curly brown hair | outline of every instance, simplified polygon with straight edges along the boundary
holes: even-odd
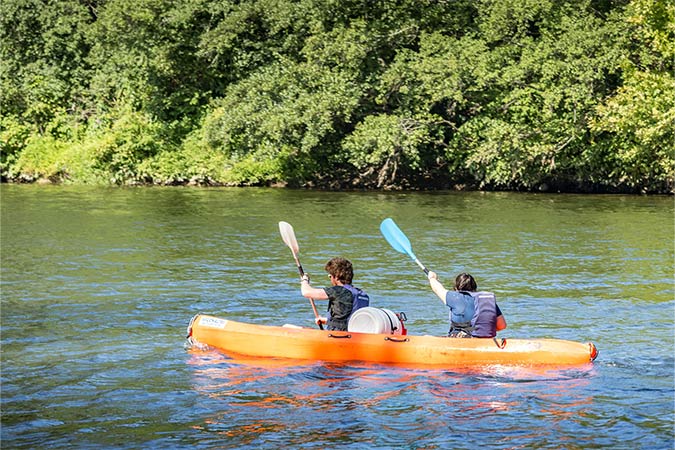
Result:
[[[344,258],[339,257],[335,257],[330,260],[326,263],[325,268],[326,272],[333,276],[343,284],[351,284],[353,277],[353,268],[352,263],[348,260]]]

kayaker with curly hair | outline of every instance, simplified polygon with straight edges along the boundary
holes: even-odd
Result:
[[[336,257],[328,261],[325,266],[325,270],[329,275],[331,286],[324,288],[312,288],[309,276],[306,272],[301,279],[301,292],[304,297],[316,300],[328,300],[327,317],[320,317],[316,319],[317,324],[325,323],[328,330],[346,331],[351,314],[358,309],[369,305],[369,296],[361,289],[352,286],[353,272],[352,262],[344,258]]]
[[[450,291],[443,286],[435,272],[429,271],[428,278],[433,291],[450,309],[450,329],[448,335],[450,337],[469,338],[473,337],[484,338],[491,338],[496,336],[496,332],[505,329],[507,325],[493,293],[477,290],[477,284],[473,276],[467,273],[460,273],[455,280],[454,291]]]

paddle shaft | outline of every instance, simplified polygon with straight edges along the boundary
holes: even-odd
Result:
[[[425,267],[425,265],[420,262],[416,257],[414,260],[417,264],[424,272],[427,276],[429,274],[429,270]]]
[[[296,255],[294,253],[294,255],[298,269],[300,276],[301,281],[304,275],[304,271]],[[315,316],[318,320],[319,316],[318,311],[317,311],[314,299],[310,298],[309,299],[309,300]],[[323,326],[319,321],[318,325],[321,330],[323,330]]]

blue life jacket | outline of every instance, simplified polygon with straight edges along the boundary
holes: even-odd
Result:
[[[352,310],[352,314],[357,310],[363,307],[369,306],[369,296],[362,290],[353,286],[348,284],[344,284],[343,287],[349,290],[352,294],[354,299],[353,304]]]
[[[472,335],[475,337],[496,337],[497,308],[495,293],[480,291],[478,292],[466,292],[474,298],[474,314],[471,323],[473,328]]]

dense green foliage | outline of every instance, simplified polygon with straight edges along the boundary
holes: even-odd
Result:
[[[455,188],[653,192],[672,192],[675,167],[675,4],[667,0],[153,0],[0,0],[0,141],[2,178],[6,180],[131,184],[137,183],[320,186],[334,188]]]

